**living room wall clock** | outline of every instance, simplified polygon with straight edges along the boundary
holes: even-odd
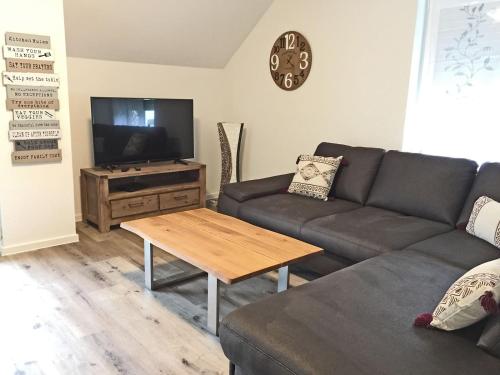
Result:
[[[269,61],[270,71],[273,80],[277,86],[284,90],[291,91],[300,87],[307,79],[311,69],[312,63],[312,53],[310,45],[306,38],[301,33],[294,31],[287,31],[278,37],[271,50]]]

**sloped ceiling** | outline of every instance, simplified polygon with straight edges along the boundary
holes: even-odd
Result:
[[[223,68],[274,0],[64,0],[67,52],[68,56],[120,61],[214,68]]]

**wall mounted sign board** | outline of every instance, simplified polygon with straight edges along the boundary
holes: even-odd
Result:
[[[42,139],[57,139],[61,138],[61,133],[60,129],[39,129],[41,130],[35,129],[37,130],[9,130],[9,141],[21,140]]]
[[[18,121],[23,120],[56,120],[56,114],[54,110],[48,110],[28,109],[13,109],[14,120]]]
[[[59,76],[54,73],[54,54],[51,48],[51,36],[8,32],[5,35],[5,44],[3,48],[3,55],[6,65],[6,71],[2,73],[2,81],[7,90],[6,109],[13,111],[13,120],[9,122],[9,140],[13,142],[14,150],[11,155],[13,164],[31,164],[53,162],[58,162],[62,160],[62,153],[58,141],[61,137],[60,123],[55,112],[60,108],[58,89],[60,83]]]
[[[23,130],[44,129],[60,129],[59,120],[50,120],[48,121],[9,121],[9,130]]]
[[[59,100],[55,99],[7,99],[7,110],[18,109],[54,109],[59,110]]]
[[[34,140],[25,140],[15,141],[14,144],[15,151],[41,150],[49,150],[58,149],[58,141],[55,139],[38,139]]]
[[[5,72],[3,73],[3,81],[4,85],[13,85],[36,86],[59,87],[59,76],[56,74],[32,73]]]
[[[14,151],[12,154],[12,161],[14,164],[33,163],[56,162],[62,160],[62,153],[60,149],[55,150],[41,150],[19,151]]]
[[[48,87],[24,86],[7,86],[7,98],[10,99],[58,99],[58,88]]]
[[[5,44],[13,46],[34,47],[45,48],[47,49],[51,47],[51,41],[50,36],[39,35],[9,32],[6,32],[5,37]]]
[[[3,55],[5,59],[28,59],[33,60],[54,61],[53,51],[49,49],[33,47],[25,47],[19,46],[3,45]]]
[[[12,72],[25,72],[48,73],[54,73],[54,61],[44,61],[42,62],[33,60],[15,59],[6,59],[6,67],[7,71]]]

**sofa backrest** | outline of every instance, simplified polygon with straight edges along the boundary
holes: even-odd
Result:
[[[368,199],[367,205],[383,208],[405,214],[442,222],[454,226],[472,185],[477,169],[477,163],[470,160],[426,155],[394,151],[390,151],[385,154]]]
[[[321,143],[315,151],[315,155],[320,156],[329,156],[334,157],[343,156],[343,162],[335,178],[333,186],[330,195],[362,204],[365,203],[384,154],[385,150],[377,148],[358,147],[354,147],[346,145],[330,143]]]
[[[458,222],[458,226],[462,226],[467,223],[471,214],[474,204],[479,197],[483,196],[487,196],[497,201],[500,201],[500,163],[484,163],[481,167],[475,179],[471,190],[467,198]]]

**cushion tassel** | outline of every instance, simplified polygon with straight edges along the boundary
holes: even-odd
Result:
[[[496,301],[495,301],[493,293],[491,291],[487,291],[480,297],[480,301],[481,305],[486,312],[492,314],[494,314],[498,312],[498,306]]]
[[[433,315],[430,313],[421,313],[423,314],[418,315],[414,322],[414,326],[417,327],[429,327],[433,319]]]

